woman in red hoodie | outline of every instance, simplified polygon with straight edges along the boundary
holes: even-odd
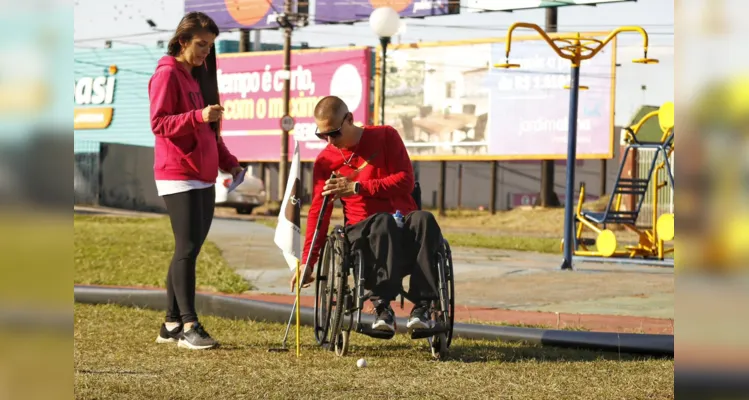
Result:
[[[199,323],[195,308],[196,274],[196,260],[207,235],[213,218],[215,202],[215,182],[220,168],[235,177],[243,171],[236,158],[227,149],[219,133],[223,109],[219,104],[215,51],[213,45],[220,31],[214,21],[203,13],[191,12],[182,19],[169,43],[167,55],[161,58],[149,83],[150,119],[155,139],[155,153],[154,174],[158,192],[165,202],[175,239],[175,249],[166,279],[167,293],[167,310],[166,321],[161,327],[157,343],[178,342],[179,347],[194,349],[214,348],[218,344]]]

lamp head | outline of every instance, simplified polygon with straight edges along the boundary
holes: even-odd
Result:
[[[379,7],[372,12],[369,18],[369,23],[372,30],[378,37],[391,37],[397,33],[400,27],[400,17],[397,11],[390,7]]]

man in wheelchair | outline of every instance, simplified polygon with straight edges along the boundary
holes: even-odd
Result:
[[[313,169],[313,195],[307,221],[306,238],[303,253],[303,263],[309,260],[309,266],[303,279],[305,288],[313,281],[313,268],[326,239],[334,202],[329,200],[327,210],[321,210],[324,196],[332,196],[331,200],[340,199],[343,205],[346,237],[352,251],[361,250],[364,255],[365,288],[373,293],[370,299],[375,306],[376,317],[371,329],[395,332],[395,318],[390,304],[400,292],[403,277],[410,275],[408,298],[415,302],[407,324],[407,329],[429,329],[433,323],[428,314],[430,300],[439,299],[435,269],[435,256],[442,243],[442,233],[432,213],[419,210],[412,194],[415,183],[411,161],[400,135],[390,126],[357,127],[345,103],[339,97],[329,96],[320,100],[314,111],[317,128],[316,135],[329,143],[317,156]],[[319,212],[325,212],[316,244],[311,244]],[[399,210],[405,217],[401,228],[393,216]],[[292,276],[291,287],[295,287],[296,276]]]

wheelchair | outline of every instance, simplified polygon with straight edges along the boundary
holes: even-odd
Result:
[[[364,289],[363,263],[364,257],[359,249],[352,255],[349,244],[345,238],[344,227],[339,225],[334,228],[327,238],[317,266],[315,286],[314,325],[315,339],[320,346],[328,350],[334,351],[337,356],[344,356],[348,353],[351,331],[381,339],[391,339],[396,333],[373,330],[371,324],[361,323],[363,306],[370,296]],[[455,304],[453,265],[449,243],[443,238],[442,245],[436,254],[434,267],[437,271],[439,299],[430,301],[429,311],[433,324],[433,328],[410,330],[411,339],[427,339],[433,357],[439,360],[446,360],[453,335]],[[417,181],[412,195],[421,210],[420,188]],[[404,305],[404,299],[414,302],[401,287],[400,295],[401,309]]]

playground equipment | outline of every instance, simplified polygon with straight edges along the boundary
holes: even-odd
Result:
[[[625,141],[627,145],[623,153],[618,176],[604,212],[583,210],[585,187],[581,184],[580,195],[575,216],[574,256],[604,258],[638,259],[638,263],[673,265],[673,259],[665,260],[665,255],[674,252],[673,245],[666,247],[666,242],[674,240],[674,214],[670,212],[664,213],[658,218],[658,199],[659,191],[664,188],[674,189],[674,181],[670,158],[674,150],[674,103],[666,102],[657,110],[649,113],[633,126],[624,128],[626,132]],[[636,149],[654,149],[655,154],[650,164],[645,178],[632,177],[626,178],[621,175],[628,157]],[[641,140],[638,135],[645,122],[654,117],[658,118],[662,136],[656,141]],[[613,230],[609,229],[609,225],[618,225],[638,235],[638,244],[621,247]],[[646,198],[647,191],[652,190],[652,225],[645,228],[637,226],[637,221]],[[624,194],[634,196],[636,205],[633,210],[623,210],[621,206]],[[594,241],[582,237],[585,227],[598,234]],[[661,179],[665,169],[665,179]],[[595,250],[590,249],[595,244]]]
[[[656,64],[659,60],[648,58],[648,35],[643,28],[635,26],[620,27],[609,33],[605,39],[601,40],[591,37],[581,37],[581,33],[562,35],[556,35],[553,39],[537,25],[528,23],[514,23],[508,30],[506,42],[506,59],[505,63],[495,65],[496,68],[520,68],[519,64],[510,63],[509,58],[513,31],[520,27],[527,28],[537,31],[542,38],[546,41],[559,57],[569,60],[571,64],[570,98],[568,136],[568,146],[566,172],[565,221],[564,226],[563,261],[560,269],[573,269],[573,239],[574,235],[573,190],[575,175],[575,170],[577,135],[578,97],[580,89],[580,67],[583,60],[591,59],[597,54],[621,32],[638,32],[643,37],[644,57],[633,60],[634,63],[649,64]]]

